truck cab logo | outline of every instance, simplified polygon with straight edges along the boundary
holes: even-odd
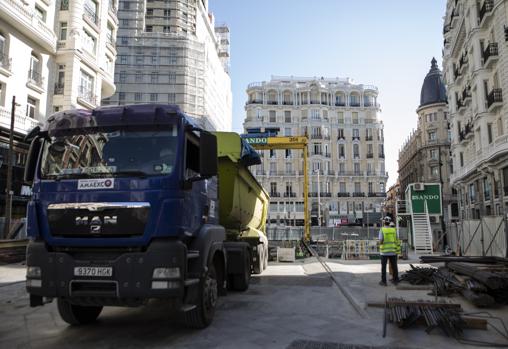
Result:
[[[75,226],[90,226],[90,233],[95,234],[100,234],[102,230],[103,225],[117,225],[117,216],[105,216],[101,218],[100,216],[95,216],[91,217],[87,216],[77,216],[75,219]]]

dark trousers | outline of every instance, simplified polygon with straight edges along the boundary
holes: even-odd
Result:
[[[398,276],[397,257],[396,255],[390,256],[381,255],[381,277],[383,282],[386,282],[386,271],[387,261],[389,260],[393,273],[393,280],[397,281],[399,280]]]

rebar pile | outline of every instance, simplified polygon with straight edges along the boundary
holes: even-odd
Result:
[[[400,278],[401,281],[406,281],[413,285],[419,285],[428,284],[433,282],[433,277],[434,273],[436,273],[438,269],[433,267],[416,267],[410,264],[411,269],[404,273]]]
[[[401,298],[388,298],[385,307],[385,320],[387,319],[391,322],[395,323],[401,328],[406,328],[420,323],[426,325],[426,332],[429,333],[434,329],[439,328],[448,336],[455,338],[462,338],[465,323],[460,314],[462,310],[459,304],[443,303],[436,303],[428,301],[418,301],[414,302],[405,300]]]

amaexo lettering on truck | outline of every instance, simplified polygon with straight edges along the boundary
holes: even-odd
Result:
[[[70,324],[79,325],[95,321],[105,306],[141,306],[151,299],[160,299],[171,303],[177,317],[190,327],[201,328],[208,326],[213,320],[218,296],[225,295],[227,289],[246,291],[252,272],[261,273],[268,263],[268,242],[265,231],[269,196],[250,172],[248,166],[260,164],[259,155],[235,133],[223,132],[213,133],[195,126],[177,106],[146,104],[104,107],[93,110],[73,110],[52,114],[42,128],[37,127],[26,136],[31,143],[25,170],[25,181],[34,187],[27,211],[29,243],[27,249],[27,287],[31,306],[41,306],[56,297],[61,318]]]

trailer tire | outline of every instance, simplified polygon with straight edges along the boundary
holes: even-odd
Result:
[[[82,325],[94,322],[100,314],[103,308],[102,306],[87,306],[73,305],[67,300],[58,297],[57,303],[57,307],[60,315],[62,319],[66,322],[71,325]]]
[[[260,247],[263,245],[258,245],[258,247],[256,253],[256,260],[253,264],[253,273],[256,274],[261,274],[263,271],[264,262],[263,259],[263,249]]]
[[[186,326],[197,329],[201,329],[210,325],[213,319],[217,303],[218,295],[218,288],[216,268],[213,261],[209,263],[207,271],[200,281],[198,295],[195,308],[184,313],[184,322]]]
[[[247,290],[249,286],[251,275],[251,269],[250,267],[251,263],[251,259],[250,254],[248,251],[245,256],[244,270],[242,274],[235,274],[231,276],[232,286],[233,290],[242,292]]]

